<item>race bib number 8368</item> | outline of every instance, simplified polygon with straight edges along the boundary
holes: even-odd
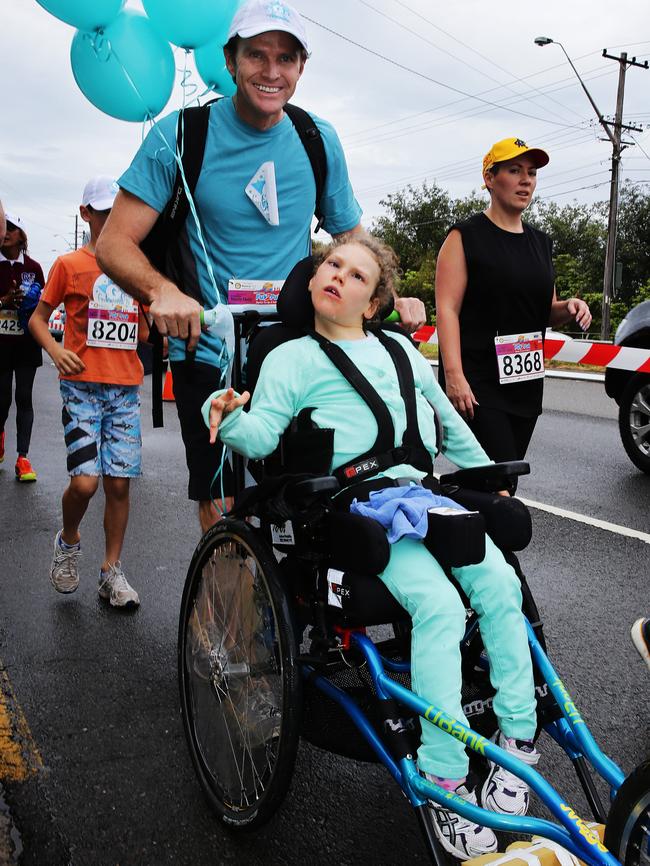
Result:
[[[500,385],[542,378],[544,374],[543,341],[541,331],[519,335],[496,336],[495,343]]]

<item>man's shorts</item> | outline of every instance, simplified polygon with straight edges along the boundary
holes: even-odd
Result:
[[[195,501],[206,501],[234,495],[234,482],[231,466],[228,459],[224,460],[222,471],[216,476],[222,462],[223,446],[218,440],[214,446],[209,443],[209,431],[200,412],[206,399],[220,387],[221,373],[218,368],[204,363],[186,360],[171,363],[174,393],[183,441],[185,446],[187,467],[189,471],[188,498]]]
[[[70,476],[84,475],[89,476],[136,477],[141,475],[141,449],[140,402],[139,386],[112,385],[100,383],[73,381],[62,379],[59,384],[63,401],[62,417],[67,451],[67,468]]]

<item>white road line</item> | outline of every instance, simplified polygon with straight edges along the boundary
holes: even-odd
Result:
[[[650,534],[612,523],[553,506],[520,497],[518,497],[526,506],[551,513],[564,518],[573,520],[598,528],[621,535],[637,539],[647,544],[650,544]]]

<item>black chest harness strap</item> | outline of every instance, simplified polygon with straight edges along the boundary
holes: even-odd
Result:
[[[365,480],[388,468],[402,464],[408,464],[428,474],[433,472],[433,461],[421,438],[417,417],[416,394],[412,367],[406,352],[396,339],[390,338],[379,329],[373,332],[389,355],[396,369],[401,396],[405,406],[406,428],[400,446],[395,446],[395,429],[389,410],[377,391],[340,347],[313,331],[308,332],[334,365],[366,403],[376,419],[378,431],[376,439],[372,447],[349,463],[339,467],[332,473],[343,487]]]

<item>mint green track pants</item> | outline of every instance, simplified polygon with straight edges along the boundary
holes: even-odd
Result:
[[[379,577],[409,614],[413,620],[411,655],[413,690],[424,699],[463,723],[468,724],[461,707],[461,666],[460,645],[465,627],[465,610],[459,594],[441,567],[420,541],[403,538],[391,546],[389,565]],[[486,536],[486,555],[482,563],[453,569],[453,573],[478,615],[481,634],[489,656],[491,681],[496,691],[493,706],[501,731],[508,737],[531,740],[536,730],[536,709],[532,665],[521,607],[522,596],[518,578],[497,547]],[[422,742],[417,754],[420,770],[445,778],[460,779],[468,774],[468,758],[463,744],[422,718]]]

